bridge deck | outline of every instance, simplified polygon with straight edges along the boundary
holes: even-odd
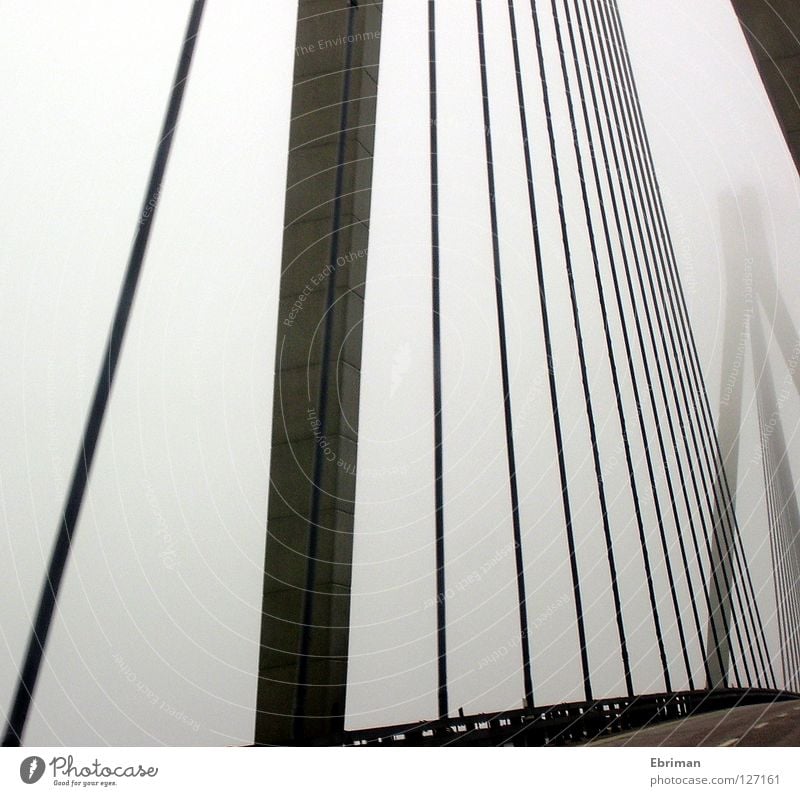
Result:
[[[592,745],[602,746],[667,747],[700,746],[800,746],[800,702],[794,703],[780,702],[742,706],[727,710],[719,710],[670,722],[605,739],[592,742]]]
[[[604,736],[626,733],[625,738],[634,737],[628,731],[636,729],[642,734],[663,730],[667,736],[676,722],[694,722],[724,711],[744,711],[747,705],[757,712],[785,706],[787,715],[794,715],[794,706],[785,703],[800,698],[799,694],[763,689],[722,689],[712,691],[697,691],[668,694],[651,694],[628,698],[614,698],[590,702],[570,703],[536,708],[532,711],[517,710],[345,732],[320,741],[319,745],[369,746],[376,745],[407,746],[446,746],[450,745],[481,746],[513,745],[518,746],[555,746],[589,742]],[[742,714],[744,723],[750,714]]]

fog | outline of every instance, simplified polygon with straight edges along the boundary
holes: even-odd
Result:
[[[253,738],[269,465],[269,432],[296,4],[209,0],[132,318],[24,741],[29,744],[249,744]],[[3,376],[0,703],[6,711],[12,697],[133,234],[191,3],[7,3],[0,9],[4,235],[0,288]],[[792,471],[800,467],[797,348],[800,182],[738,24],[727,0],[619,2],[711,408],[719,418],[722,450],[735,459],[737,515],[772,649],[778,650],[755,390],[765,371],[755,368],[742,338],[749,306],[730,298],[755,284]],[[385,0],[365,321],[347,707],[348,727],[391,724],[436,716],[427,4],[424,0]],[[437,2],[449,703],[470,713],[522,706],[522,674],[474,5],[467,0]],[[534,262],[506,2],[484,0],[498,220],[535,695],[537,705],[584,698]],[[515,3],[540,231],[591,667],[596,697],[624,692],[529,4]],[[664,690],[594,286],[590,267],[574,269],[636,691]],[[564,201],[575,263],[591,262],[549,3],[538,3]],[[686,688],[656,535],[648,538],[674,689]],[[697,636],[688,639],[692,670],[702,671],[702,646]],[[677,573],[681,605],[698,570]],[[632,456],[641,469],[645,441],[632,434]],[[653,525],[653,504],[643,501],[646,523]],[[632,401],[630,379],[623,380],[623,399]]]

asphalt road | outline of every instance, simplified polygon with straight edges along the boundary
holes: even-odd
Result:
[[[655,747],[704,746],[800,746],[800,700],[746,706],[707,713],[684,719],[658,724],[648,728],[620,734],[603,740],[592,742],[590,746],[651,746]]]

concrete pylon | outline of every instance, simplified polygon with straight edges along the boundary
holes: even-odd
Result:
[[[260,744],[307,743],[327,738],[344,727],[362,332],[382,3],[350,0],[300,0],[297,26],[274,388],[270,482],[255,743]]]
[[[800,92],[797,87],[800,76],[800,4],[795,0],[732,0],[732,4],[741,26],[796,167],[800,170]]]

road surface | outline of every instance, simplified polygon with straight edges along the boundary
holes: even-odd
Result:
[[[681,746],[800,746],[800,700],[752,705],[707,713],[661,724],[631,732],[622,733],[602,740],[591,742],[590,746],[654,746],[676,747]]]

